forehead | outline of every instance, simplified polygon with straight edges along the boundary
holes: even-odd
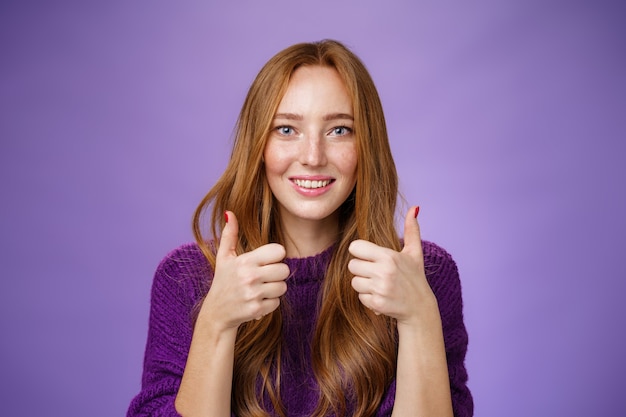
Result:
[[[294,71],[289,81],[286,91],[279,104],[278,112],[303,112],[312,111],[341,112],[352,114],[352,100],[345,85],[338,72],[333,67],[319,66],[303,66]]]

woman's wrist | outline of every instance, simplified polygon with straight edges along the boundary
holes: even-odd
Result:
[[[431,329],[437,329],[441,330],[442,325],[440,313],[437,300],[433,293],[433,295],[429,297],[425,297],[420,300],[419,306],[413,314],[403,319],[397,319],[397,326],[399,334],[404,333],[422,333]]]

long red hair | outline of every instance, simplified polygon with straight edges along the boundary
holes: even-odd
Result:
[[[332,67],[339,73],[352,99],[354,114],[354,130],[357,146],[357,179],[354,191],[340,208],[340,235],[323,284],[320,309],[312,345],[312,367],[321,392],[314,417],[322,417],[333,411],[337,416],[346,416],[348,404],[355,404],[354,417],[373,416],[395,374],[397,347],[395,321],[385,316],[376,316],[363,306],[351,286],[351,276],[347,268],[350,257],[347,246],[356,239],[365,239],[379,245],[399,250],[400,242],[394,226],[395,205],[398,194],[398,179],[390,148],[382,106],[375,86],[366,68],[357,56],[338,41],[326,40],[322,42],[297,44],[281,51],[265,64],[250,87],[237,122],[233,151],[225,172],[200,203],[193,218],[193,229],[197,242],[211,265],[215,267],[215,250],[202,232],[204,214],[210,212],[208,236],[216,236],[224,226],[223,211],[230,210],[238,214],[240,237],[237,252],[244,253],[271,242],[284,243],[278,210],[265,176],[262,157],[274,115],[294,71],[301,66],[316,65]],[[262,396],[267,394],[278,414],[286,416],[280,398],[282,308],[263,318],[245,323],[239,327],[235,348],[232,408],[237,415],[243,417],[270,416],[262,407]],[[261,381],[261,398],[257,388],[257,381]]]

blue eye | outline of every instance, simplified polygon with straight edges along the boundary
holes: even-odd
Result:
[[[344,126],[337,126],[332,129],[332,135],[339,136],[344,136],[350,134],[352,131],[352,129],[348,127]]]
[[[276,126],[276,131],[280,134],[285,136],[290,135],[294,133],[294,129],[292,127],[288,126],[278,126],[277,128]]]

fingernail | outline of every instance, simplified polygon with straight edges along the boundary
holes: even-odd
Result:
[[[415,209],[414,217],[417,218],[419,213],[420,208],[418,205]]]
[[[224,211],[224,218],[226,223],[228,223],[228,215],[226,211]]]

